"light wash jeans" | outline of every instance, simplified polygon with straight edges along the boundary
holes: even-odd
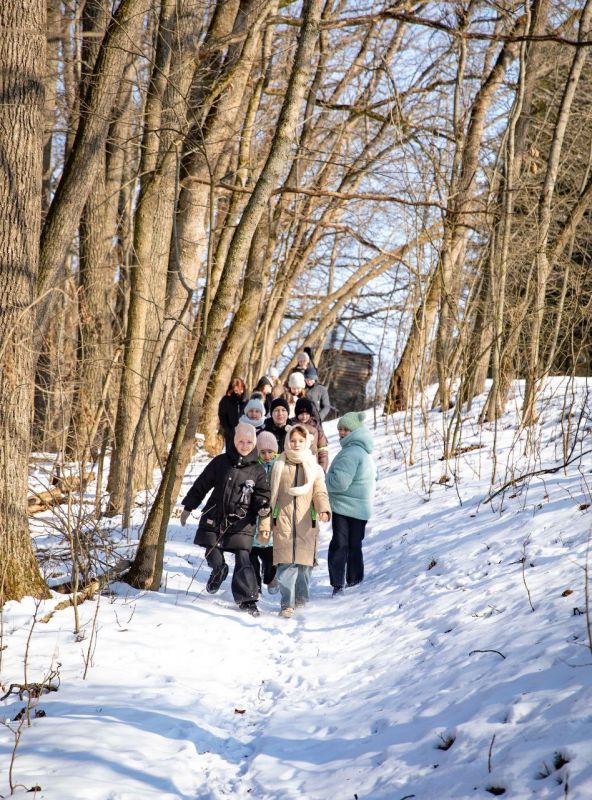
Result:
[[[313,566],[309,566],[294,564],[279,564],[277,570],[277,577],[280,589],[281,597],[281,608],[294,608],[296,600],[306,602],[309,598],[309,587]]]

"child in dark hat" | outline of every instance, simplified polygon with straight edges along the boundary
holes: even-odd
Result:
[[[304,426],[311,435],[311,451],[316,458],[318,463],[326,473],[329,465],[328,450],[328,442],[326,436],[320,423],[315,417],[315,409],[311,400],[306,397],[301,397],[296,401],[295,408],[295,417],[291,424],[297,423]]]
[[[270,413],[270,404],[271,406],[273,384],[269,377],[265,376],[262,376],[255,387],[252,397],[257,392],[262,394],[265,408],[265,413],[266,415]]]
[[[282,396],[273,400],[271,404],[271,416],[265,420],[264,430],[272,433],[276,438],[278,445],[278,453],[283,452],[286,433],[286,427],[289,417],[289,407],[288,403]]]

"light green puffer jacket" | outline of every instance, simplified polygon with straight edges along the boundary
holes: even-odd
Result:
[[[334,458],[326,475],[326,483],[332,511],[339,514],[357,519],[368,520],[371,516],[376,479],[376,468],[372,455],[374,444],[369,430],[362,426],[340,440],[341,450]]]

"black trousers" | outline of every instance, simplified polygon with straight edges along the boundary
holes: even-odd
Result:
[[[333,587],[342,587],[346,584],[353,585],[361,582],[364,577],[364,566],[362,548],[362,542],[364,538],[367,520],[361,520],[332,512],[332,529],[333,533],[328,552],[328,563],[330,582]]]
[[[231,588],[234,600],[238,604],[245,602],[257,601],[258,595],[258,589],[256,577],[250,559],[250,553],[246,550],[227,551],[234,553],[235,559],[234,569],[232,577]],[[206,550],[206,560],[210,569],[220,569],[225,563],[224,552],[217,547]]]
[[[254,570],[258,586],[261,592],[262,582],[267,586],[275,578],[277,570],[273,563],[273,546],[261,547],[253,546],[250,553],[250,560]]]

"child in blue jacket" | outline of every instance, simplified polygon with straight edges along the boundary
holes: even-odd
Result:
[[[362,547],[366,524],[371,514],[375,487],[376,469],[372,456],[373,442],[371,434],[364,424],[365,412],[349,412],[339,419],[337,425],[340,440],[341,450],[334,458],[326,475],[326,482],[332,513],[333,536],[329,546],[328,559],[330,582],[333,588],[333,595],[342,594],[344,585],[351,586],[359,584],[364,579],[364,565]]]

